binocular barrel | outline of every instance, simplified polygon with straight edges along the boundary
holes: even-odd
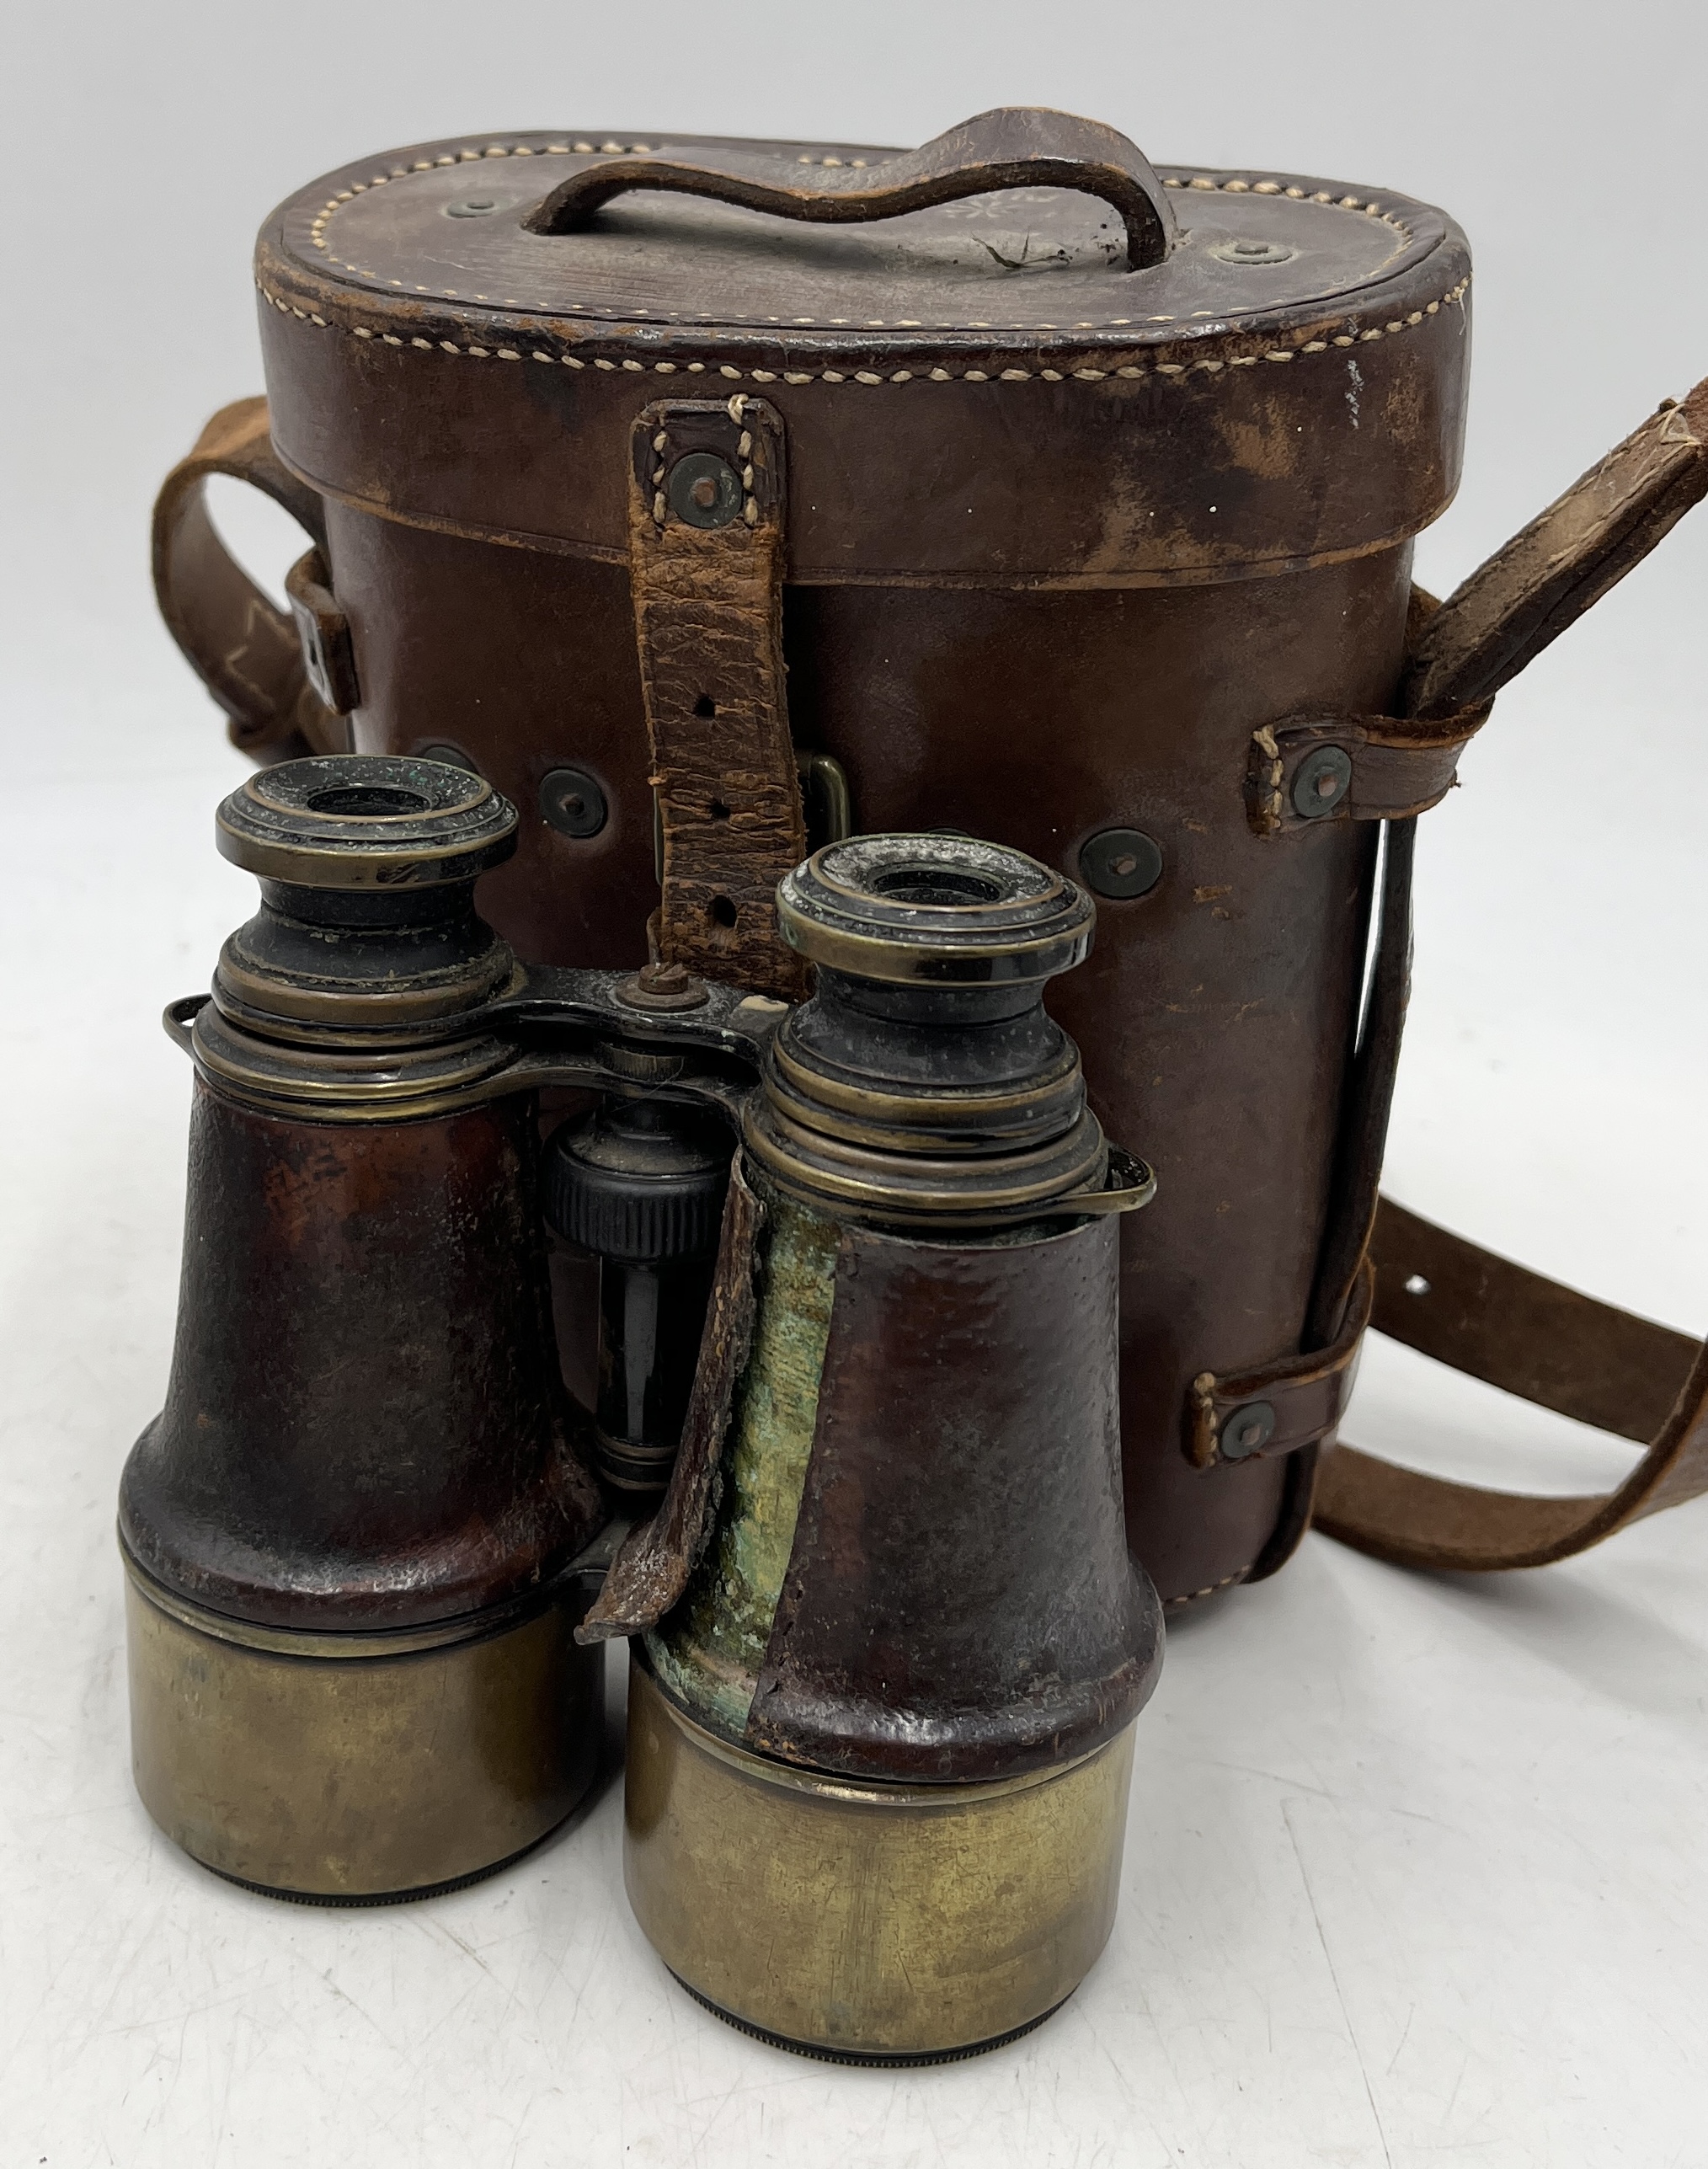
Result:
[[[221,808],[220,849],[261,878],[261,910],[222,951],[211,999],[168,1012],[196,1062],[184,1278],[167,1405],[131,1453],[121,1488],[137,1785],[168,1835],[218,1872],[273,1892],[346,1903],[432,1890],[496,1867],[547,1833],[586,1791],[599,1754],[604,1639],[632,1638],[625,1879],[641,1926],[690,1991],[736,2022],[788,2045],[855,2060],[924,2061],[992,2044],[1047,2016],[1095,1960],[1113,1920],[1135,1718],[1161,1662],[1161,1609],[1124,1537],[1118,1425],[1116,1215],[1149,1199],[1150,1173],[1104,1139],[1043,987],[1090,949],[1093,907],[1076,884],[1021,854],[951,835],[856,837],[819,851],[778,891],[782,933],[815,972],[812,996],[794,1008],[653,969],[634,978],[520,965],[474,912],[474,881],[514,848],[515,815],[478,776],[424,761],[339,756],[264,771]],[[564,1391],[546,1284],[544,1226],[600,1259],[598,1406],[579,1411]],[[598,1094],[540,1146],[539,1087],[555,1082]]]
[[[816,993],[782,1022],[745,1114],[743,1174],[763,1210],[751,1352],[699,1521],[672,1532],[691,1572],[667,1615],[617,1609],[631,1559],[621,1557],[590,1624],[643,1629],[631,1668],[627,1877],[638,1919],[675,1973],[710,2005],[772,2038],[850,2058],[921,2059],[993,2043],[1037,2022],[1068,1995],[1102,1947],[1113,1920],[1130,1770],[1130,1725],[1152,1686],[1161,1648],[1159,1605],[1124,1542],[1116,1401],[1116,1212],[1149,1197],[1149,1174],[1109,1150],[1086,1102],[1076,1052],[1042,1007],[1044,981],[1085,956],[1094,915],[1076,885],[1019,854],[958,837],[862,837],[826,848],[781,884],[784,935],[817,969]],[[685,1459],[672,1488],[686,1495],[696,1477]]]
[[[307,1897],[366,1899],[438,1887],[485,1871],[534,1843],[574,1808],[595,1773],[602,1668],[571,1636],[586,1596],[568,1568],[607,1518],[595,1478],[577,1450],[552,1337],[535,1195],[538,1149],[531,1097],[487,1092],[513,1050],[479,1026],[479,1011],[514,976],[515,960],[473,913],[474,879],[514,850],[515,815],[480,778],[436,763],[344,758],[300,761],[259,773],[221,809],[219,848],[262,879],[260,912],[227,943],[191,1036],[196,1076],[178,1333],[164,1408],[132,1451],[121,1485],[120,1528],[129,1583],[133,1750],[139,1790],[157,1823],[198,1859],[239,1881]]]

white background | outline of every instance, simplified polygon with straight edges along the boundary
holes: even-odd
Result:
[[[1478,1581],[1401,1575],[1313,1537],[1284,1575],[1177,1631],[1142,1740],[1122,1913],[1109,1953],[1067,2009],[1029,2040],[974,2065],[897,2076],[834,2070],[749,2043],[675,1991],[633,1928],[620,1892],[616,1788],[572,1831],[499,1881],[436,1903],[359,1914],[278,1905],[216,1883],[155,1836],[129,1787],[114,1498],[121,1457],[162,1397],[175,1290],[188,1073],[154,1023],[164,999],[200,986],[250,887],[211,851],[211,809],[243,771],[152,612],[145,538],[152,489],[216,405],[260,387],[247,259],[254,227],[283,194],[349,157],[470,128],[697,129],[913,142],[996,102],[1055,103],[1117,124],[1160,159],[1313,170],[1442,202],[1469,227],[1477,260],[1473,419],[1464,494],[1420,550],[1420,576],[1441,593],[1653,406],[1708,369],[1703,12],[1687,4],[1158,5],[568,3],[28,5],[8,20],[0,422],[5,448],[0,1182],[0,2165],[1344,2165],[1350,2169],[1707,2164],[1708,1506],[1686,1508],[1553,1570]],[[1708,1322],[1700,807],[1708,793],[1700,638],[1708,510],[1511,690],[1420,841],[1419,970],[1390,1168],[1400,1199],[1529,1263],[1684,1328]],[[1351,1434],[1445,1471],[1565,1491],[1613,1479],[1631,1453],[1379,1344],[1367,1357]],[[230,526],[264,569],[299,547],[249,508]]]

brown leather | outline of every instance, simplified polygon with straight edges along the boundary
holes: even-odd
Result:
[[[1261,1461],[1200,1475],[1181,1452],[1182,1408],[1198,1372],[1239,1370],[1298,1348],[1318,1262],[1342,1119],[1342,1075],[1355,1033],[1377,831],[1369,822],[1324,823],[1316,833],[1269,842],[1252,834],[1240,785],[1251,734],[1271,717],[1330,708],[1375,713],[1390,699],[1403,657],[1410,553],[1400,550],[1245,585],[1065,592],[856,585],[784,588],[784,644],[793,737],[846,769],[858,830],[948,825],[995,838],[1078,874],[1081,847],[1108,825],[1143,827],[1164,847],[1164,877],[1146,897],[1101,900],[1094,954],[1052,995],[1051,1008],[1082,1047],[1092,1104],[1107,1130],[1157,1166],[1161,1187],[1146,1228],[1123,1229],[1122,1340],[1128,1520],[1140,1557],[1167,1597],[1243,1579],[1273,1533],[1290,1483],[1288,1463]],[[645,922],[656,906],[649,745],[627,575],[602,563],[478,542],[331,503],[327,516],[334,591],[350,622],[364,700],[354,726],[362,751],[456,745],[524,810],[517,859],[483,879],[482,911],[521,954],[545,963],[632,968],[646,957]],[[611,809],[599,835],[574,839],[536,817],[544,776],[567,763],[595,774]]]
[[[1667,403],[1467,580],[1420,636],[1407,668],[1407,712],[1428,716],[1488,699],[1648,553],[1688,510],[1708,493],[1708,379],[1679,403]]]
[[[788,718],[782,634],[782,566],[786,474],[782,426],[768,404],[736,394],[726,402],[666,402],[645,408],[634,423],[631,462],[631,584],[643,692],[665,843],[658,948],[664,960],[774,996],[798,1000],[804,991],[804,964],[781,943],[774,899],[778,879],[806,856],[806,828]],[[742,494],[721,526],[692,525],[666,496],[679,462],[699,457],[726,475]]]
[[[575,1637],[584,1643],[632,1635],[656,1625],[680,1599],[703,1548],[718,1461],[738,1381],[747,1361],[755,1318],[755,1268],[757,1246],[765,1220],[764,1206],[745,1180],[739,1153],[733,1163],[700,1360],[669,1487],[657,1513],[627,1536]]]
[[[1317,720],[1299,719],[1265,726],[1253,735],[1247,772],[1247,793],[1253,827],[1264,835],[1312,827],[1323,820],[1401,820],[1429,810],[1454,786],[1460,753],[1488,718],[1492,703],[1485,703],[1432,722],[1402,717],[1337,717]],[[1347,755],[1351,773],[1339,796],[1326,809],[1300,804],[1300,769],[1310,756],[1327,745]]]
[[[1644,1444],[1669,1415],[1700,1349],[1691,1338],[1600,1302],[1486,1251],[1384,1199],[1371,1243],[1377,1290],[1372,1322],[1376,1330],[1433,1359],[1577,1421]]]
[[[155,590],[162,614],[175,640],[227,716],[232,742],[257,758],[280,760],[307,752],[344,750],[343,729],[307,681],[297,628],[258,590],[226,551],[206,512],[204,485],[211,474],[227,475],[248,482],[278,502],[317,537],[324,536],[321,499],[280,465],[271,447],[267,401],[252,397],[223,408],[208,421],[190,454],[173,468],[158,492],[153,516],[152,558]]]
[[[1491,1570],[1542,1565],[1582,1551],[1631,1521],[1708,1492],[1708,1351],[1688,1337],[1591,1299],[1491,1253],[1385,1200],[1372,1242],[1377,1274],[1375,1328],[1434,1358],[1557,1412],[1643,1442],[1647,1450],[1622,1484],[1605,1495],[1541,1497],[1495,1491],[1403,1470],[1343,1444],[1325,1458],[1319,1478],[1316,1525],[1355,1547],[1410,1567]]]
[[[627,461],[617,456],[640,406],[669,391],[751,394],[776,404],[789,435],[788,581],[981,581],[1091,588],[1235,579],[1398,545],[1443,510],[1456,488],[1464,422],[1469,259],[1462,234],[1437,211],[1401,196],[1291,175],[1164,169],[1183,233],[1161,264],[1128,271],[1112,216],[1084,195],[1033,189],[913,212],[876,227],[804,227],[675,195],[628,194],[605,209],[588,232],[544,237],[523,229],[542,194],[599,156],[596,140],[542,132],[424,145],[352,165],[291,197],[266,223],[254,260],[275,443],[285,462],[312,487],[355,508],[492,542],[628,559]],[[803,155],[886,159],[883,150],[800,143],[739,146],[789,176]],[[650,138],[651,152],[720,149],[718,138]],[[1248,267],[1227,252],[1253,238],[1278,258]]]
[[[286,578],[286,590],[298,635],[303,667],[309,686],[324,708],[339,719],[348,715],[361,703],[348,622],[328,585],[328,573],[318,549],[308,551],[290,568]]]
[[[275,1627],[369,1630],[427,1623],[526,1595],[563,1568],[597,1531],[606,1513],[556,1370],[535,1193],[538,1144],[535,1109],[526,1094],[419,1122],[336,1125],[264,1114],[224,1099],[199,1080],[193,1105],[182,1300],[165,1405],[126,1463],[120,1494],[120,1532],[131,1554],[157,1581],[212,1609]]]
[[[1374,1066],[1387,1083],[1375,1119],[1366,1119],[1351,1150],[1370,1199],[1371,1243],[1380,1263],[1389,1244],[1403,1258],[1435,1255],[1436,1273],[1412,1262],[1396,1278],[1428,1283],[1431,1306],[1422,1312],[1393,1296],[1394,1267],[1383,1274],[1375,1323],[1406,1339],[1435,1321],[1429,1353],[1561,1411],[1648,1442],[1650,1450],[1623,1488],[1608,1497],[1562,1500],[1491,1493],[1399,1469],[1349,1447],[1334,1454],[1318,1475],[1317,1525],[1364,1549],[1405,1563],[1481,1569],[1545,1563],[1593,1544],[1631,1519],[1708,1488],[1700,1443],[1701,1390],[1680,1379],[1695,1344],[1637,1322],[1481,1252],[1374,1198],[1404,1008],[1402,997]],[[1646,554],[1708,488],[1708,450],[1698,433],[1708,393],[1703,384],[1680,407],[1665,406],[1468,579],[1444,605],[1414,612],[1404,701],[1449,719],[1469,701],[1482,703]],[[1401,973],[1400,943],[1409,953],[1409,840],[1403,884],[1377,953],[1376,986]],[[1658,1363],[1664,1400],[1637,1379],[1637,1365]],[[1410,826],[1390,827],[1390,854]],[[1557,1333],[1572,1336],[1572,1353],[1555,1348]]]
[[[1001,1778],[1092,1750],[1128,1723],[1151,1688],[1158,1659],[1155,1600],[1130,1568],[1119,1510],[1120,1441],[1113,1385],[1116,1227],[1105,1218],[1041,1238],[961,1247],[913,1241],[850,1226],[841,1229],[816,1425],[785,1579],[747,1722],[745,1741],[766,1754],[855,1776],[931,1782]]]
[[[1501,679],[1662,532],[1698,481],[1695,403],[1570,501],[1567,563],[1548,537],[1476,578],[1431,627],[1409,605],[1410,537],[1445,505],[1457,481],[1468,349],[1468,254],[1450,221],[1402,197],[1255,170],[1163,173],[1182,233],[1163,263],[1129,271],[1106,214],[1086,195],[1033,190],[914,212],[877,227],[807,227],[686,197],[631,191],[571,235],[525,232],[532,206],[600,158],[738,155],[792,175],[803,160],[885,157],[857,146],[536,134],[432,144],[355,164],[291,199],[265,226],[256,253],[264,343],[281,464],[323,497],[330,589],[350,627],[362,751],[456,746],[525,809],[521,851],[484,888],[484,909],[521,954],[550,962],[632,966],[655,906],[647,725],[630,585],[631,441],[641,412],[666,393],[764,399],[787,435],[782,638],[794,743],[843,764],[859,829],[955,826],[1015,845],[1078,875],[1081,848],[1108,827],[1141,828],[1161,847],[1163,874],[1145,896],[1102,900],[1097,952],[1052,1002],[1081,1045],[1098,1117],[1159,1167],[1158,1201],[1121,1238],[1126,1514],[1140,1556],[1172,1600],[1224,1588],[1284,1558],[1308,1516],[1315,1447],[1195,1471],[1180,1447],[1193,1379],[1284,1364],[1337,1344],[1369,1232],[1404,1006],[1411,809],[1444,788],[1465,727]],[[1353,764],[1345,814],[1254,834],[1246,792],[1256,737],[1328,724]],[[597,777],[611,812],[596,836],[572,839],[533,817],[545,774],[568,763]],[[1380,834],[1390,890],[1361,1041],[1358,1019]],[[1275,739],[1284,784],[1314,740]]]
[[[1328,1348],[1230,1376],[1203,1373],[1193,1381],[1188,1410],[1188,1451],[1194,1466],[1206,1470],[1241,1460],[1294,1453],[1334,1434],[1351,1391],[1364,1333],[1370,1322],[1374,1276],[1367,1265],[1359,1274],[1344,1324]],[[1250,1444],[1239,1438],[1237,1418],[1244,1416],[1252,1426]]]
[[[522,222],[531,233],[559,235],[584,227],[605,203],[631,190],[664,190],[702,196],[814,224],[864,223],[1008,189],[1059,188],[1088,194],[1111,206],[1124,221],[1129,267],[1140,270],[1161,260],[1177,236],[1175,216],[1155,172],[1134,143],[1112,128],[1056,110],[1006,107],[992,110],[952,129],[913,153],[882,160],[799,158],[793,172],[740,149],[690,157],[628,150],[600,158],[558,184]]]

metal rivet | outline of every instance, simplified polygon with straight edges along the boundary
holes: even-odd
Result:
[[[1161,846],[1145,832],[1129,828],[1111,828],[1092,836],[1080,852],[1080,869],[1088,886],[1100,896],[1124,900],[1143,896],[1156,885],[1164,868],[1164,857]]]
[[[1295,772],[1290,792],[1294,811],[1305,820],[1320,819],[1332,812],[1345,795],[1351,782],[1353,766],[1350,756],[1341,747],[1323,745],[1306,756]]]
[[[1216,259],[1240,264],[1273,265],[1291,260],[1297,253],[1294,248],[1277,243],[1237,238],[1214,247],[1209,252]]]
[[[430,742],[418,747],[415,757],[453,767],[476,775],[481,772],[476,761],[459,747],[449,742]]]
[[[686,454],[672,465],[666,479],[665,494],[670,510],[688,525],[704,530],[728,525],[742,510],[743,493],[740,479],[729,462],[713,452],[701,451]]]
[[[1277,1424],[1273,1405],[1260,1400],[1241,1404],[1224,1419],[1219,1432],[1219,1444],[1223,1458],[1231,1460],[1243,1459],[1260,1450],[1272,1439]]]
[[[547,823],[560,833],[582,840],[597,835],[605,826],[609,815],[606,794],[598,783],[586,772],[573,767],[558,767],[549,772],[542,781],[539,794],[540,812]]]
[[[707,984],[679,964],[654,961],[644,966],[634,976],[618,983],[613,991],[617,1000],[627,1007],[670,1011],[687,1010],[704,1006],[710,997]]]
[[[1422,1296],[1431,1293],[1431,1283],[1422,1274],[1414,1273],[1408,1277],[1403,1285],[1405,1292],[1414,1296]]]
[[[463,200],[446,206],[446,215],[455,217],[472,217],[488,215],[497,210],[499,206],[496,200],[488,198]]]

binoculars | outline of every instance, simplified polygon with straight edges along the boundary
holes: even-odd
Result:
[[[655,962],[630,974],[521,963],[476,911],[476,882],[515,849],[516,813],[480,775],[420,757],[344,755],[296,759],[257,774],[219,809],[219,849],[260,880],[260,910],[223,948],[211,991],[166,1012],[196,1072],[183,1280],[166,1405],[131,1452],[120,1491],[136,1782],[159,1827],[222,1876],[280,1896],[344,1905],[427,1894],[491,1873],[547,1836],[587,1793],[600,1762],[606,1640],[630,1642],[624,1877],[640,1925],[681,1984],[727,2019],[782,2044],[851,2061],[929,2061],[993,2045],[1038,2022],[1070,1994],[1108,1939],[1115,1906],[1135,1720],[1161,1662],[1161,1608],[1124,1529],[1117,1400],[1117,1219],[1151,1196],[1150,1171],[1103,1136],[1072,1043],[1044,1011],[1045,985],[1089,953],[1095,911],[1080,885],[1026,855],[953,833],[859,836],[825,846],[782,880],[776,912],[811,991],[796,1004]],[[598,1393],[584,1408],[565,1388],[547,1267],[554,1244],[599,1259]]]

